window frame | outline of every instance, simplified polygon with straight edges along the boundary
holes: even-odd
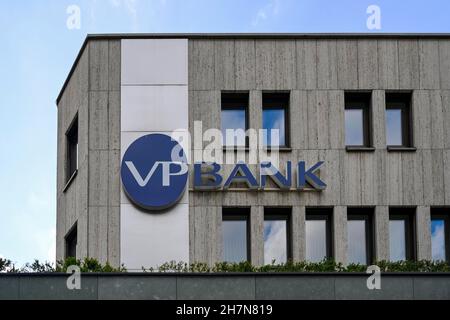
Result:
[[[450,208],[433,208],[432,206],[430,214],[430,230],[431,228],[431,222],[434,220],[444,220],[444,228],[445,236],[444,240],[445,242],[445,261],[449,262],[450,260],[450,215],[444,212],[450,211]],[[431,235],[430,233],[430,237],[431,239]]]
[[[261,121],[263,121],[264,115],[265,110],[284,110],[284,130],[285,128],[284,136],[285,138],[284,145],[274,146],[270,145],[266,145],[263,147],[269,150],[274,148],[285,149],[289,149],[291,144],[290,129],[290,91],[262,91],[262,104]],[[263,123],[260,124],[263,125]]]
[[[368,265],[372,264],[375,260],[375,255],[374,257],[375,249],[375,239],[374,237],[375,233],[373,221],[374,219],[374,208],[368,208],[349,207],[347,210],[347,221],[356,221],[365,220],[365,230],[366,252],[366,264]]]
[[[385,93],[385,115],[388,110],[401,110],[401,119],[402,145],[392,145],[388,144],[387,131],[387,127],[385,131],[386,137],[386,144],[387,148],[413,148],[413,134],[412,127],[413,129],[412,116],[412,92],[389,92],[389,91]],[[385,123],[386,126],[386,120]]]
[[[334,258],[333,239],[334,235],[333,234],[333,230],[332,226],[333,222],[333,208],[305,208],[305,229],[306,227],[306,221],[311,220],[326,220],[326,226],[325,228],[326,232],[326,237],[325,241],[326,245],[326,259],[330,259]],[[306,237],[305,240],[305,260],[307,259],[306,254]],[[305,232],[306,235],[306,229]]]
[[[416,208],[389,208],[389,222],[392,220],[405,220],[405,261],[416,261],[417,254],[417,250],[416,227],[415,222]],[[389,234],[389,242],[391,236]],[[390,250],[389,252],[389,260],[390,258]]]
[[[246,261],[251,263],[251,207],[232,207],[222,207],[222,217],[221,224],[225,221],[246,221],[246,256],[247,254]],[[223,256],[223,249],[224,245],[222,242],[222,261],[226,262]],[[222,230],[222,240],[223,238],[223,228]]]
[[[78,170],[79,160],[79,151],[78,153],[79,145],[79,139],[78,112],[77,112],[65,133],[66,154],[65,155],[65,178],[66,188],[71,181],[72,181]],[[71,139],[74,134],[73,132],[76,128],[76,146],[75,167],[72,171],[72,162]]]
[[[345,110],[362,110],[363,114],[362,124],[363,128],[363,145],[347,145],[345,141],[346,130],[344,130],[344,141],[346,148],[373,148],[372,127],[372,117],[371,113],[372,107],[372,91],[344,91],[344,127],[346,126],[345,119]],[[361,104],[364,106],[361,108]]]
[[[263,222],[268,221],[286,221],[286,262],[293,260],[293,256],[292,233],[292,207],[264,207],[264,217]],[[264,244],[263,242],[263,254],[264,252]]]
[[[242,111],[243,109],[245,116],[245,126],[244,131],[247,132],[249,128],[249,91],[222,91],[221,94],[221,132],[222,130],[222,111],[226,110],[227,111],[237,110]],[[222,141],[222,145],[224,149],[230,149],[249,148],[249,139],[246,133],[244,146],[234,145],[228,145],[223,142],[226,142],[226,135]]]
[[[72,256],[76,259],[77,258],[76,253],[78,242],[78,228],[77,224],[78,222],[76,221],[66,234],[64,237],[64,255],[66,259],[69,257],[73,257],[68,255],[70,250],[69,247],[69,243],[72,243],[71,240],[72,242],[74,237],[75,241],[75,256]]]

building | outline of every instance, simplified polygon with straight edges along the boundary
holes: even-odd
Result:
[[[154,266],[170,260],[208,262],[249,260],[256,265],[289,259],[316,261],[328,256],[344,263],[371,263],[376,260],[450,259],[450,35],[300,34],[120,34],[87,36],[58,98],[57,260],[66,256],[93,257],[132,269]],[[189,175],[181,170],[172,172],[168,164],[168,179],[176,179],[178,191],[163,192],[149,204],[132,184],[141,179],[141,187],[163,175],[152,177],[150,166],[142,170],[142,163],[163,153],[157,142],[138,138],[154,133],[188,132],[194,135],[196,121],[202,121],[201,133],[209,128],[280,129],[279,168],[284,175],[291,160],[294,172],[303,170],[296,163],[303,162],[307,187],[293,184],[285,188],[271,177],[266,188],[248,181],[212,188],[195,187],[193,163],[188,165]],[[223,181],[234,172],[234,165],[222,165]],[[156,173],[164,170],[163,159],[152,159]],[[258,163],[247,166],[260,182]],[[141,162],[134,174],[126,159]],[[205,144],[192,145],[192,154],[201,153]],[[315,176],[327,186],[313,185]],[[244,145],[235,153],[248,154]],[[318,161],[320,169],[307,173]],[[150,145],[153,152],[139,152]]]

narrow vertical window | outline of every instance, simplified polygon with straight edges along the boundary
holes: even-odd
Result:
[[[250,254],[249,231],[250,226],[249,224],[250,210],[247,208],[224,208],[222,216],[223,249],[223,261],[230,262],[235,262],[250,261]]]
[[[72,257],[76,258],[77,238],[77,223],[74,224],[74,225],[69,231],[65,237],[65,258]]]
[[[70,180],[75,173],[78,167],[78,116],[76,116],[72,122],[66,134],[67,155],[66,160],[66,183]]]
[[[386,142],[388,147],[412,147],[411,118],[411,93],[386,93]]]
[[[431,213],[431,233],[432,255],[432,260],[439,261],[450,261],[450,235],[449,230],[450,226],[449,224],[450,218],[449,213],[450,209],[446,208],[432,208]]]
[[[415,209],[409,208],[390,208],[389,213],[390,218],[389,225],[390,261],[396,261],[415,260],[415,228],[414,223]]]
[[[270,264],[274,261],[277,263],[284,263],[292,258],[290,241],[291,237],[290,232],[290,214],[291,209],[287,208],[265,208],[264,217],[264,264]]]
[[[221,129],[223,141],[223,145],[226,147],[244,147],[247,145],[247,141],[245,133],[248,128],[248,107],[249,97],[248,92],[222,92],[221,97]]]
[[[371,147],[370,126],[370,110],[371,92],[345,92],[345,143],[347,147]]]
[[[331,221],[332,209],[323,209],[309,208],[306,212],[305,230],[306,252],[306,260],[312,262],[318,262],[332,257],[331,246]]]
[[[372,223],[373,209],[367,208],[348,208],[347,215],[348,223],[347,221],[348,245],[348,263],[363,264],[370,265],[373,260],[373,227]]]
[[[265,146],[270,147],[289,147],[288,119],[289,97],[289,92],[279,92],[277,93],[263,93],[263,104],[262,127],[265,131],[263,137]]]

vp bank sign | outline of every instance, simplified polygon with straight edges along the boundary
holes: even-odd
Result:
[[[161,210],[169,208],[178,202],[184,194],[188,179],[188,163],[186,155],[180,144],[170,136],[163,134],[156,133],[143,136],[134,141],[128,148],[124,154],[121,165],[121,178],[124,190],[131,201],[140,207],[149,210]],[[259,164],[259,180],[245,163],[237,163],[232,170],[228,177],[223,177],[221,173],[221,165],[217,163],[194,163],[194,190],[227,190],[232,184],[237,182],[245,184],[249,190],[266,190],[267,178],[271,179],[281,190],[291,190],[293,186],[292,162],[287,161],[285,174],[281,173],[276,167],[269,162],[263,162]],[[323,160],[306,169],[305,161],[299,161],[296,166],[296,178],[295,189],[299,191],[305,189],[308,185],[317,190],[324,190],[327,186],[315,173],[323,164]]]

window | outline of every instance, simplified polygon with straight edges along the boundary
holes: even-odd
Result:
[[[410,131],[411,116],[410,111],[411,93],[386,93],[386,142],[388,147],[412,147],[412,135]]]
[[[66,134],[67,151],[66,176],[66,182],[68,182],[76,172],[78,165],[78,115],[72,122]]]
[[[69,231],[65,237],[65,258],[72,257],[76,258],[77,236],[77,223],[74,224],[74,225]]]
[[[312,262],[317,262],[321,261],[325,258],[332,258],[331,245],[331,219],[332,209],[315,209],[309,208],[306,212],[305,230],[306,234],[306,260]]]
[[[415,209],[407,208],[390,208],[389,213],[390,217],[389,226],[390,259],[392,261],[415,260],[415,238],[414,213]]]
[[[371,147],[370,126],[370,110],[371,92],[345,92],[345,145],[351,147]]]
[[[273,147],[289,147],[288,120],[289,92],[280,92],[278,93],[263,93],[262,97],[263,101],[262,128],[265,129],[263,139],[264,146]]]
[[[350,263],[370,265],[373,260],[373,226],[372,221],[373,213],[373,209],[367,208],[348,208],[347,215],[348,223],[347,221],[348,245],[348,262]]]
[[[222,92],[221,99],[221,128],[223,139],[223,145],[230,147],[244,147],[248,144],[245,133],[248,128],[248,105],[249,97],[248,93],[238,92]]]
[[[449,213],[450,209],[432,208],[431,213],[431,233],[432,255],[432,260],[441,261],[450,261],[450,236],[449,227],[450,229],[449,218],[450,220]]]
[[[230,262],[237,262],[248,261],[250,260],[249,231],[250,226],[249,224],[250,210],[247,208],[224,208],[222,218],[223,246],[223,261]]]
[[[265,208],[264,217],[264,264],[271,264],[275,259],[275,263],[284,263],[291,259],[292,259],[290,242],[291,237],[290,232],[291,232],[290,219],[291,209],[287,208]]]

